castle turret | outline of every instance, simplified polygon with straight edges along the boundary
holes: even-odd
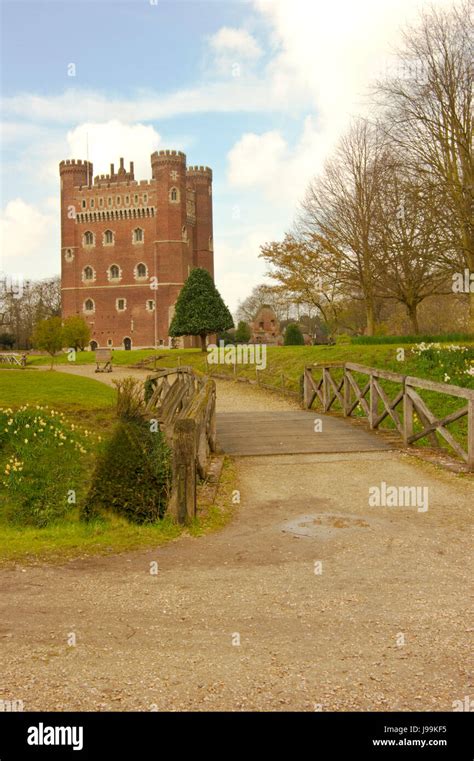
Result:
[[[158,255],[164,263],[162,255],[164,247],[170,252],[169,266],[167,266],[168,276],[164,270],[162,276],[184,281],[187,277],[191,260],[189,251],[186,212],[186,156],[183,152],[172,150],[161,150],[152,154],[151,158],[152,172],[153,179],[157,181],[157,213],[163,220],[167,220],[165,233],[163,237],[158,243]]]
[[[93,164],[87,161],[71,159],[60,162],[59,168],[61,184],[61,251],[62,279],[63,285],[74,285],[74,268],[68,267],[66,271],[64,266],[65,262],[72,263],[76,257],[77,243],[76,239],[77,229],[75,221],[76,215],[79,211],[75,204],[75,194],[74,189],[81,186],[90,187],[92,183],[93,171]]]
[[[187,177],[188,185],[195,191],[196,236],[195,245],[195,265],[207,269],[213,278],[214,274],[213,261],[213,229],[212,206],[212,171],[209,167],[199,166],[195,166],[187,168]]]

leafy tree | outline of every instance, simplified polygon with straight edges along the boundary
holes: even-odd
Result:
[[[233,345],[236,343],[235,338],[235,334],[227,331],[224,332],[220,333],[217,334],[217,342],[218,346],[223,341],[225,346],[229,345]]]
[[[9,333],[5,332],[4,333],[0,333],[0,347],[4,349],[8,349],[12,347],[15,341],[14,336]]]
[[[234,327],[232,316],[219,293],[209,273],[204,268],[194,268],[188,277],[178,297],[175,307],[175,313],[169,329],[169,336],[200,336],[202,350],[206,352],[206,335],[222,332]]]
[[[248,343],[251,337],[251,333],[250,328],[247,322],[240,320],[235,335],[236,343]]]
[[[77,350],[83,350],[90,340],[90,331],[89,327],[83,318],[77,315],[72,315],[64,321],[64,344]]]
[[[304,345],[304,338],[302,333],[298,325],[292,322],[287,328],[285,332],[284,341],[284,345]]]
[[[55,354],[63,348],[64,334],[61,317],[52,317],[48,319],[42,320],[37,324],[32,337],[32,342],[35,347],[46,352],[51,355],[51,369],[53,368],[54,358]]]

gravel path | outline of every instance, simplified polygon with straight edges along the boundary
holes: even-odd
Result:
[[[26,710],[452,710],[452,702],[472,693],[468,672],[469,644],[468,604],[466,598],[473,482],[396,452],[377,452],[368,454],[314,455],[244,458],[237,462],[241,503],[231,524],[220,532],[199,538],[184,537],[161,548],[104,558],[77,559],[60,566],[19,566],[1,571],[0,666],[2,676],[1,699],[22,699]],[[413,508],[368,507],[368,488],[381,483],[428,486],[430,507],[424,514]],[[218,398],[221,411],[292,408],[289,402],[243,384],[218,381]],[[151,562],[158,561],[158,574],[150,574]],[[74,632],[76,646],[67,643]]]

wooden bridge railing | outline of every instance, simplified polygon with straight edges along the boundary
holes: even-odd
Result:
[[[304,406],[309,409],[317,399],[324,412],[329,412],[335,403],[339,402],[343,415],[348,417],[358,408],[368,420],[371,429],[377,429],[386,418],[390,418],[406,446],[410,445],[423,438],[428,438],[432,446],[439,447],[437,433],[466,462],[468,471],[474,470],[474,390],[418,378],[353,363],[330,363],[306,367],[304,373],[303,394]],[[466,405],[441,418],[436,416],[421,397],[417,390],[426,390],[466,400]],[[465,449],[447,428],[447,425],[467,416],[467,448]],[[392,399],[380,383],[384,380],[391,381],[399,386]],[[367,380],[360,385],[353,373],[366,376]],[[415,415],[419,420],[423,429],[415,431]],[[334,370],[343,372],[340,378],[334,378]],[[313,376],[315,370],[322,376],[317,381]]]
[[[216,392],[215,381],[206,376],[198,375],[191,367],[181,367],[161,371],[147,380],[152,391],[147,403],[147,412],[149,417],[156,418],[160,423],[173,452],[173,487],[168,511],[181,523],[189,522],[196,516],[196,487],[198,477],[205,478],[211,454],[216,451],[216,421],[215,414]]]

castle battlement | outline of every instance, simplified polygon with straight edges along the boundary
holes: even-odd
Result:
[[[191,166],[187,168],[187,174],[193,176],[203,176],[212,179],[212,169],[206,166]]]
[[[87,186],[83,188],[86,191],[91,191],[93,192],[101,189],[134,188],[145,186],[156,186],[156,180],[153,179],[149,180],[129,180],[118,182],[111,182],[107,175],[102,175],[94,177],[94,183],[91,187]]]
[[[67,167],[67,166],[88,167],[86,166],[93,167],[92,162],[85,160],[77,159],[69,159],[60,161],[60,168]]]

